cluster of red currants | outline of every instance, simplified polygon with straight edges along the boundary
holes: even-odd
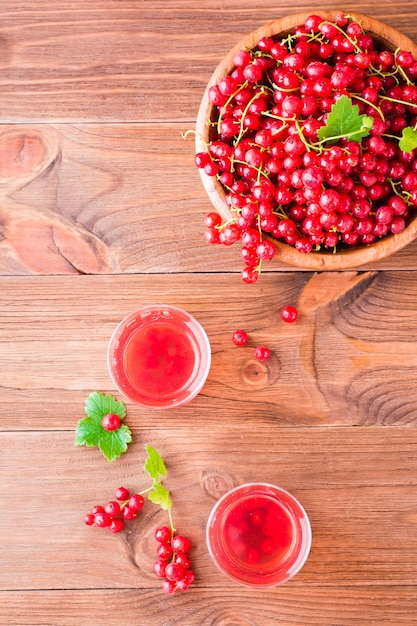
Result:
[[[189,539],[182,535],[174,535],[171,529],[166,526],[162,526],[155,531],[155,537],[158,543],[157,553],[158,559],[155,563],[153,569],[156,576],[163,579],[162,590],[171,595],[177,591],[187,591],[195,579],[195,574],[190,568],[190,560],[187,554],[190,550],[191,544]]]
[[[215,176],[224,188],[230,219],[224,222],[219,214],[212,212],[206,216],[206,238],[209,243],[241,244],[240,254],[244,263],[242,278],[246,284],[257,280],[263,261],[272,259],[276,253],[276,239],[304,253],[323,251],[336,252],[342,248],[371,244],[388,234],[398,234],[406,227],[408,217],[417,207],[417,149],[413,146],[406,151],[399,146],[407,129],[417,145],[417,61],[409,51],[386,49],[364,30],[358,21],[340,13],[333,23],[312,14],[285,39],[276,41],[271,37],[262,37],[254,49],[239,50],[234,56],[234,70],[209,89],[209,99],[217,112],[217,120],[213,124],[213,137],[206,150],[195,154],[195,164],[209,176]],[[366,128],[322,138],[320,131],[327,123],[335,105],[343,97],[355,109],[357,117],[366,116]]]
[[[115,499],[108,502],[104,507],[100,505],[94,506],[88,514],[84,518],[85,524],[89,526],[96,526],[100,528],[108,528],[112,533],[117,533],[123,530],[125,521],[129,521],[135,519],[140,509],[143,508],[145,501],[143,495],[137,493],[130,495],[129,491],[123,487],[119,487],[115,493]]]

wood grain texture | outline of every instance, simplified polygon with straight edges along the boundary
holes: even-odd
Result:
[[[180,133],[194,127],[203,89],[221,57],[248,33],[273,20],[296,11],[320,12],[321,4],[201,0],[62,0],[52,3],[41,0],[0,1],[0,624],[7,626],[354,626],[417,624],[416,564],[417,488],[417,397],[415,387],[417,325],[417,242],[386,259],[348,272],[306,272],[277,261],[267,265],[259,282],[248,288],[239,279],[241,264],[237,249],[204,245],[203,218],[212,207],[193,162],[194,140],[183,141]],[[198,318],[208,331],[213,353],[212,369],[202,393],[187,406],[156,413],[128,403],[127,422],[134,432],[129,452],[110,465],[96,449],[74,446],[75,426],[83,414],[85,397],[94,390],[115,392],[106,368],[106,346],[116,323],[138,306],[160,301],[180,305]],[[295,494],[307,509],[313,528],[313,548],[304,569],[285,586],[263,591],[240,588],[219,574],[209,558],[204,538],[207,515],[218,498],[231,487],[255,478],[278,483]],[[190,536],[197,582],[188,593],[167,598],[150,570],[155,559],[154,529],[167,520],[163,512],[149,504],[127,532],[114,536],[82,524],[84,514],[123,483],[132,490],[147,485],[143,470],[144,444],[154,445],[166,459],[176,527]],[[385,21],[417,42],[416,1],[380,2],[357,2],[355,10]],[[296,304],[301,314],[296,324],[283,324],[278,310],[287,303]],[[249,331],[251,344],[243,349],[233,346],[230,334],[240,326]],[[271,346],[271,361],[259,365],[250,351],[259,342]]]
[[[147,626],[151,624],[157,626],[345,626],[361,626],[375,624],[386,624],[392,626],[411,626],[417,623],[415,608],[415,587],[403,587],[370,586],[365,588],[306,588],[302,586],[292,587],[287,585],[266,596],[262,591],[245,590],[244,599],[240,590],[227,590],[220,596],[217,589],[195,589],[179,597],[162,598],[157,590],[108,590],[7,592],[0,596],[0,615],[11,626],[44,626],[49,623],[58,626],[112,626]],[[399,614],[398,605],[402,608]]]
[[[85,397],[93,390],[116,392],[107,371],[106,356],[108,340],[119,321],[142,305],[163,302],[185,308],[201,322],[207,331],[212,348],[212,367],[202,393],[189,405],[158,413],[158,426],[181,425],[184,420],[195,419],[216,425],[220,414],[230,424],[298,426],[347,425],[415,426],[417,418],[417,398],[415,393],[417,280],[414,272],[316,273],[267,273],[253,286],[245,286],[237,276],[175,275],[159,276],[122,276],[10,277],[1,279],[0,306],[4,312],[0,319],[0,363],[4,393],[2,427],[11,429],[64,428],[72,427],[75,415],[82,410]],[[152,426],[156,415],[147,409],[132,404],[130,418],[133,426]],[[285,324],[280,318],[280,308],[289,302],[298,306],[299,318],[295,324]],[[232,332],[243,327],[250,335],[250,344],[238,350],[231,340]],[[265,343],[272,351],[272,359],[262,364],[253,359],[253,347]],[[51,423],[51,415],[59,406],[59,421]]]
[[[145,444],[156,445],[166,461],[168,476],[165,483],[171,491],[175,504],[173,514],[177,529],[189,536],[193,544],[191,555],[200,588],[222,588],[232,593],[236,586],[222,577],[210,561],[204,537],[206,519],[217,498],[231,487],[244,482],[259,479],[281,485],[300,499],[309,514],[313,531],[313,543],[309,560],[289,587],[321,587],[414,585],[417,572],[417,546],[410,538],[415,536],[417,524],[416,506],[417,480],[416,433],[403,428],[308,428],[290,429],[258,427],[257,431],[245,426],[231,427],[223,431],[191,423],[177,428],[135,430],[130,452],[113,465],[105,465],[98,450],[73,446],[74,432],[65,432],[1,433],[0,440],[4,462],[1,490],[14,493],[14,506],[0,510],[0,537],[3,548],[0,587],[5,590],[124,588],[159,589],[159,582],[152,574],[156,545],[153,535],[156,526],[167,521],[166,514],[149,502],[127,532],[116,536],[102,530],[83,526],[82,517],[94,504],[105,503],[119,482],[131,489],[146,489],[148,482],[142,470]],[[263,595],[274,598],[278,590],[270,590]]]
[[[7,0],[0,1],[1,45],[0,114],[2,121],[25,122],[43,121],[88,122],[107,121],[193,121],[206,83],[218,62],[228,50],[248,33],[282,16],[306,10],[306,5],[290,3],[277,4],[271,0],[247,4],[241,0],[202,2],[197,6],[192,0],[182,0],[166,2],[149,0],[127,0],[61,1],[56,4],[46,4],[44,0],[33,0],[16,3],[12,8]],[[387,22],[411,36],[415,34],[413,22],[416,16],[415,3],[404,1],[381,5],[374,1],[355,5],[355,9]],[[324,7],[316,0],[308,5],[315,13]]]

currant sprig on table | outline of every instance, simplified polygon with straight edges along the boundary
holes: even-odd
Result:
[[[154,504],[158,505],[168,513],[169,525],[158,527],[155,532],[155,538],[157,542],[157,560],[154,565],[153,570],[157,577],[163,579],[162,588],[167,594],[172,594],[178,591],[187,591],[196,578],[194,572],[190,567],[191,563],[188,555],[191,545],[190,540],[184,535],[177,534],[174,525],[172,515],[172,501],[170,493],[162,483],[162,479],[167,475],[165,463],[159,453],[150,445],[145,446],[147,455],[144,466],[145,471],[153,481],[150,487],[139,492],[131,494],[127,488],[123,487],[117,488],[112,499],[103,505],[94,505],[84,518],[86,526],[94,526],[118,533],[124,529],[126,523],[134,520],[145,505],[145,497]]]
[[[214,244],[241,244],[240,253],[244,266],[241,275],[245,284],[257,281],[263,263],[276,255],[275,240],[279,240],[303,252],[334,252],[354,246],[368,246],[386,235],[402,233],[417,205],[417,59],[406,49],[389,50],[375,40],[354,17],[340,12],[333,22],[312,14],[285,39],[279,40],[267,36],[260,39],[255,47],[235,52],[233,70],[209,88],[208,97],[216,112],[217,119],[211,123],[214,135],[203,151],[195,154],[195,163],[206,175],[217,178],[224,190],[231,219],[224,220],[217,212],[208,213],[205,220],[207,242]]]

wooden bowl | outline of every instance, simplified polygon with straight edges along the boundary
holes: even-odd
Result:
[[[380,260],[396,252],[414,240],[417,234],[417,215],[409,218],[405,229],[399,234],[386,235],[374,243],[367,246],[354,247],[338,250],[335,254],[331,251],[322,251],[306,253],[299,252],[294,247],[272,237],[277,250],[274,259],[298,267],[315,270],[338,270],[352,268]],[[217,66],[208,83],[199,108],[196,126],[196,152],[205,151],[207,143],[216,139],[216,128],[208,123],[216,120],[216,108],[209,102],[208,93],[211,86],[217,84],[222,77],[232,72],[234,68],[233,57],[236,51],[246,48],[254,49],[260,38],[268,36],[280,39],[293,32],[295,27],[304,24],[305,20],[312,12],[291,15],[278,19],[255,30],[233,47]],[[375,41],[393,51],[398,48],[409,51],[417,58],[417,45],[406,36],[388,25],[368,16],[356,13],[348,13],[361,23],[365,31],[372,35]],[[231,218],[225,199],[226,193],[217,178],[208,176],[203,169],[199,169],[203,185],[216,211],[225,219]],[[340,11],[317,11],[323,19],[333,21]]]

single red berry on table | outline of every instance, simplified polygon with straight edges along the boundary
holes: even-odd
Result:
[[[120,418],[117,414],[111,413],[104,416],[101,423],[103,428],[108,431],[113,431],[118,429],[120,425],[121,421]]]
[[[297,320],[298,316],[298,311],[295,306],[290,305],[284,306],[281,311],[281,316],[283,321],[290,323],[294,322]]]
[[[254,353],[254,357],[259,361],[265,361],[269,359],[271,353],[269,348],[265,346],[259,346],[255,348]]]
[[[84,523],[89,526],[95,525],[94,524],[95,518],[94,514],[90,514],[92,513],[85,515],[84,519]]]
[[[247,333],[243,330],[238,330],[233,333],[233,338],[232,336],[233,343],[237,346],[242,346],[246,345],[248,341],[248,337]]]

